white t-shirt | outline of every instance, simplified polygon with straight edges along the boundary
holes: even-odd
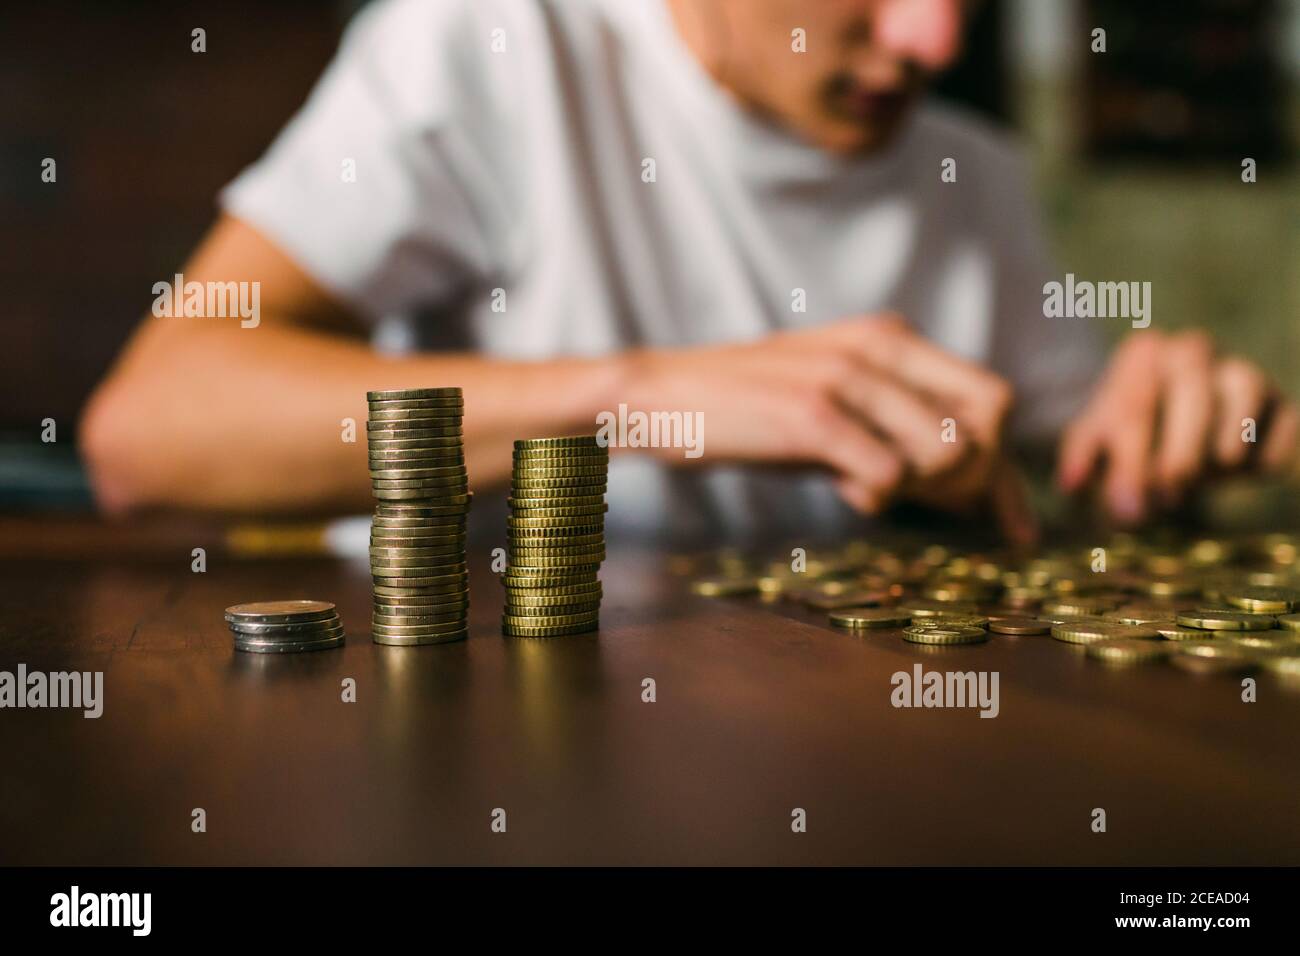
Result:
[[[1020,390],[1015,430],[1024,437],[1054,430],[1079,406],[1098,367],[1098,348],[1088,323],[1043,318],[1044,252],[1023,164],[1014,150],[981,122],[931,104],[922,105],[887,151],[858,159],[827,154],[749,114],[713,82],[679,39],[663,0],[381,0],[360,13],[309,100],[263,157],[224,190],[223,208],[267,234],[323,286],[375,324],[377,339],[402,348],[467,346],[495,356],[522,358],[605,354],[631,345],[672,346],[737,341],[886,309],[898,310],[935,343],[1007,375]],[[849,519],[824,478],[732,468],[681,473],[629,454],[612,466],[610,524],[673,534],[713,527],[804,531]],[[956,159],[957,182],[942,182],[941,164]],[[504,290],[505,311],[493,310],[493,290]]]

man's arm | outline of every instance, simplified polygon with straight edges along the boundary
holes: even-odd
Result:
[[[92,399],[81,422],[81,443],[99,504],[110,512],[161,505],[236,510],[300,511],[365,507],[369,501],[365,429],[367,389],[460,385],[468,407],[465,438],[467,469],[478,487],[500,482],[509,476],[512,440],[521,436],[557,434],[592,428],[596,412],[614,404],[626,366],[620,359],[574,359],[537,363],[494,361],[462,353],[389,358],[373,351],[339,305],[285,254],[248,225],[229,217],[221,219],[183,270],[186,281],[260,281],[262,321],[245,329],[236,318],[148,317]],[[344,418],[356,420],[356,442],[343,442]]]
[[[1024,536],[1022,506],[998,490],[1003,469],[991,467],[1011,394],[1003,379],[934,347],[893,316],[865,316],[748,343],[703,348],[639,350],[602,358],[510,363],[466,354],[384,358],[353,334],[345,312],[279,248],[238,219],[222,219],[183,271],[188,281],[260,281],[263,314],[257,328],[241,328],[238,319],[148,318],[91,402],[82,423],[82,445],[101,506],[114,511],[161,506],[280,512],[366,507],[369,503],[363,425],[369,388],[459,385],[464,389],[466,459],[472,486],[480,489],[507,480],[514,438],[593,431],[597,413],[625,403],[638,410],[698,412],[706,417],[708,441],[703,463],[800,464],[825,468],[849,503],[863,512],[880,512],[896,497],[936,498],[939,506],[962,508],[991,493],[1013,535]],[[942,441],[943,421],[950,416],[964,422],[956,441]],[[691,466],[678,449],[646,449],[671,464]],[[355,444],[342,441],[344,418],[358,422]]]

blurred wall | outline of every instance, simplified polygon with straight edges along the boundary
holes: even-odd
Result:
[[[172,274],[211,221],[215,191],[261,151],[303,97],[335,48],[338,14],[333,4],[296,0],[181,3],[74,0],[70,2],[6,4],[0,38],[0,278],[5,293],[0,339],[6,398],[0,405],[0,428],[36,437],[42,417],[69,423],[133,325],[150,308],[152,284]],[[191,30],[206,29],[207,53],[191,52]],[[57,183],[41,182],[42,160],[55,158]]]

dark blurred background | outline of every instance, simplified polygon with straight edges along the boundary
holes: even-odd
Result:
[[[88,1],[8,5],[0,37],[0,268],[7,296],[0,334],[5,400],[0,407],[0,507],[86,503],[73,447],[76,418],[86,397],[152,298],[151,285],[176,271],[210,222],[217,190],[260,153],[303,99],[335,48],[341,27],[362,3],[228,0],[221,3]],[[1062,273],[1153,281],[1159,328],[1203,324],[1300,391],[1300,181],[1294,159],[1300,124],[1300,0],[988,0],[979,8],[965,60],[946,77],[940,93],[1017,128],[1030,148]],[[1259,182],[1247,187],[1239,176],[1243,157],[1259,161]],[[1092,28],[1106,29],[1106,54],[1089,52]],[[191,29],[207,30],[207,53],[191,53]],[[40,181],[45,157],[57,160],[57,185]],[[44,419],[57,422],[58,442],[39,441]]]

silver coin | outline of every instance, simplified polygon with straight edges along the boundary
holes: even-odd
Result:
[[[239,641],[235,641],[234,646],[236,650],[241,652],[269,654],[274,653],[294,653],[315,651],[341,647],[345,642],[345,637],[341,635],[335,638],[317,641],[293,642]]]
[[[307,600],[288,600],[247,603],[234,605],[226,609],[224,618],[228,621],[240,621],[254,623],[303,623],[322,620],[337,616],[336,606],[330,602]]]
[[[379,401],[421,399],[463,399],[463,391],[461,386],[443,386],[439,387],[429,387],[375,390],[367,391],[367,401]]]
[[[227,625],[233,633],[269,639],[280,637],[291,639],[307,639],[307,635],[326,636],[332,632],[341,632],[343,627],[339,617],[320,622],[285,624],[277,624],[232,622]]]

